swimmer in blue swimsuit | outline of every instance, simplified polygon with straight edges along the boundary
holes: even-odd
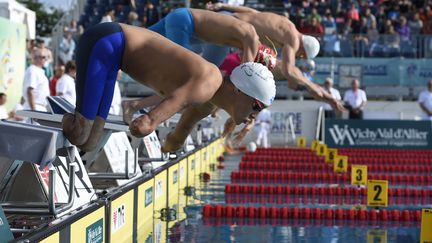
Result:
[[[202,52],[203,58],[217,66],[221,65],[224,59],[229,53],[231,47],[239,48],[242,52],[241,59],[242,63],[255,61],[260,49],[259,38],[253,26],[245,22],[228,15],[205,10],[184,8],[180,8],[173,11],[157,23],[148,28],[162,35],[174,42],[190,50],[197,52]]]
[[[154,131],[158,125],[179,111],[206,104],[224,109],[231,115],[238,124],[248,120],[258,112],[260,107],[269,106],[275,96],[275,87],[272,74],[262,64],[250,63],[237,70],[237,75],[230,80],[222,81],[221,73],[216,66],[206,61],[198,55],[149,30],[132,26],[111,22],[96,25],[90,28],[81,36],[77,48],[77,70],[76,89],[77,97],[75,114],[64,114],[62,127],[64,135],[73,144],[78,146],[82,151],[90,151],[96,148],[102,134],[112,99],[116,77],[119,68],[138,82],[151,88],[162,98],[152,110],[132,121],[129,126],[131,134],[137,137],[143,137]],[[126,116],[131,107],[125,107]],[[166,147],[172,149],[176,146],[171,146]]]

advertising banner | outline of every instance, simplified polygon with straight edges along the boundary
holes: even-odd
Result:
[[[383,148],[426,149],[432,149],[432,123],[428,121],[388,120],[336,120],[326,120],[325,125],[325,142],[329,147],[340,148]]]
[[[0,88],[0,92],[7,93],[8,99],[6,106],[7,111],[10,111],[20,100],[22,93],[22,85],[25,69],[25,58],[26,36],[26,29],[25,25],[11,22],[9,20],[0,17]]]
[[[404,59],[396,58],[392,59],[384,58],[316,58],[316,74],[314,77],[314,82],[323,83],[326,77],[330,76],[334,78],[335,84],[341,87],[349,87],[350,83],[353,78],[359,78],[363,86],[398,86],[402,85],[409,86],[424,86],[428,80],[432,78],[432,67],[427,59]]]

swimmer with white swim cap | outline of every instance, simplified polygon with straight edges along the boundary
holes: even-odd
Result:
[[[214,104],[211,101],[203,105],[189,108],[184,111],[180,120],[175,129],[167,136],[167,140],[162,148],[163,151],[174,151],[179,149],[183,145],[186,138],[192,130],[197,122],[211,114],[215,108],[220,107],[229,113],[236,124],[244,123],[248,126],[253,123],[255,118],[261,110],[271,105],[275,97],[276,89],[274,78],[271,72],[263,65],[259,63],[249,62],[237,66],[232,72],[230,76],[225,76],[223,83],[228,83],[233,84],[234,92],[242,93],[253,98],[253,103],[249,103],[249,107],[246,106],[244,111],[240,110],[230,110]],[[233,101],[226,100],[226,102],[231,102]]]
[[[276,48],[282,48],[282,62],[278,62],[273,72],[277,79],[282,76],[288,80],[288,84],[290,88],[296,90],[301,86],[305,86],[314,98],[328,103],[338,110],[343,111],[345,109],[341,103],[326,92],[318,85],[315,84],[303,76],[301,71],[295,65],[295,58],[302,58],[313,59],[319,53],[320,47],[319,41],[314,37],[302,34],[298,31],[293,23],[288,18],[273,13],[265,12],[260,12],[254,9],[242,6],[236,6],[220,3],[213,4],[209,2],[206,6],[208,10],[218,11],[223,10],[234,12],[233,16],[237,18],[253,25],[257,33],[260,37],[260,42],[270,46],[274,44]]]
[[[62,127],[64,134],[72,144],[77,145],[82,151],[91,151],[96,147],[101,137],[112,100],[115,82],[118,70],[122,70],[138,82],[155,90],[163,99],[148,113],[133,120],[129,127],[132,135],[139,137],[146,136],[155,130],[158,125],[183,109],[187,111],[196,107],[200,110],[204,107],[219,107],[229,113],[238,124],[249,121],[255,117],[261,108],[270,105],[275,95],[275,85],[272,73],[262,64],[254,63],[243,64],[238,74],[229,80],[223,81],[221,74],[217,67],[196,54],[151,31],[145,29],[113,22],[97,24],[91,27],[81,36],[77,48],[77,75],[76,84],[77,96],[75,114],[64,114]],[[165,152],[174,151],[180,138],[182,145],[186,137],[178,136],[174,132],[167,140],[163,148]],[[181,120],[191,119],[183,115]],[[238,85],[239,79],[244,84]],[[180,122],[180,126],[185,125]]]

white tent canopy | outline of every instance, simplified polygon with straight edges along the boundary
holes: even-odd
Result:
[[[20,23],[26,25],[27,31],[27,39],[36,39],[36,15],[34,11],[28,9],[24,6],[14,0],[0,0],[0,17],[3,17],[13,22]]]

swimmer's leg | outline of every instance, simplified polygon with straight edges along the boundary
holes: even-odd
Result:
[[[122,30],[118,23],[103,23],[95,26],[87,30],[80,39],[77,50],[77,70],[76,89],[77,97],[75,115],[69,114],[64,116],[62,125],[64,133],[71,143],[82,146],[88,140],[101,103],[105,85],[107,81],[109,70],[114,68],[112,61],[120,63],[123,54],[124,46],[124,42]]]
[[[157,95],[153,95],[153,96],[146,97],[141,99],[129,100],[122,101],[123,121],[129,125],[131,123],[133,116],[134,113],[144,108],[154,106],[161,102],[163,98]]]
[[[90,151],[95,149],[99,141],[99,139],[102,135],[104,130],[105,121],[109,113],[111,105],[115,87],[116,80],[118,72],[120,65],[120,59],[112,61],[110,68],[106,71],[108,75],[105,82],[105,86],[100,88],[103,92],[95,121],[92,128],[89,136],[87,142],[80,146],[80,149],[84,151]]]

